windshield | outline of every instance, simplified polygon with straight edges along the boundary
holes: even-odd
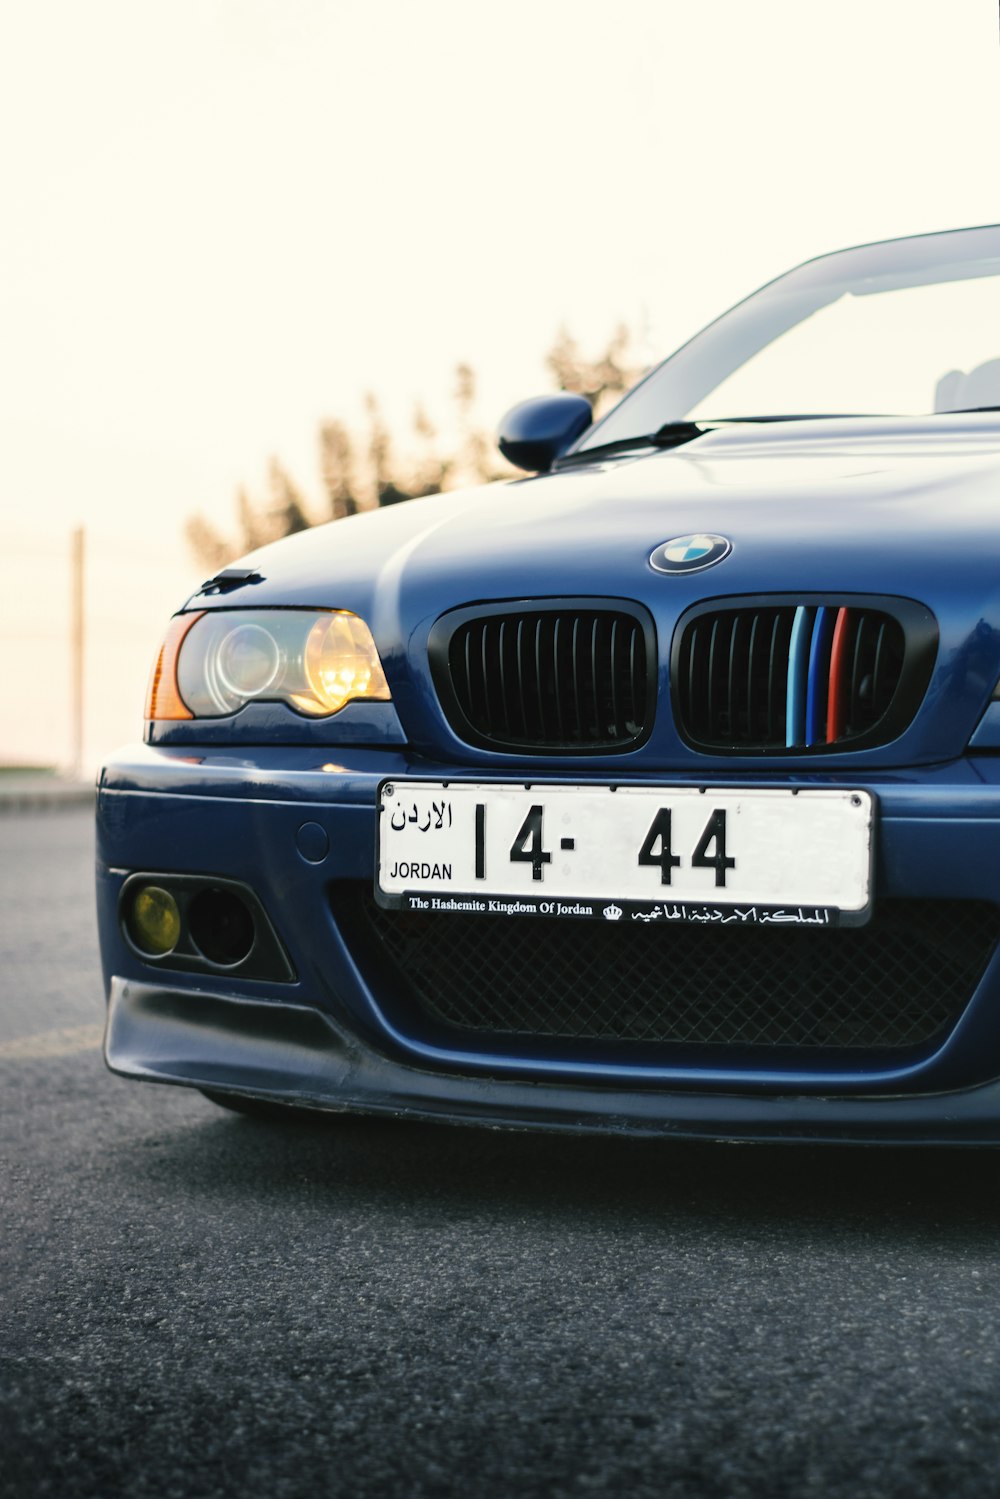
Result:
[[[653,433],[670,421],[851,414],[921,414],[1000,405],[1000,226],[921,236],[848,250],[808,262],[764,287],[708,327],[652,373],[582,439],[576,451]]]

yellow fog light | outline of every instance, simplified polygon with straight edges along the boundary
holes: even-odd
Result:
[[[180,913],[176,900],[166,889],[153,885],[146,885],[141,887],[133,897],[127,919],[128,930],[133,941],[140,950],[151,956],[165,956],[176,947],[181,931]]]

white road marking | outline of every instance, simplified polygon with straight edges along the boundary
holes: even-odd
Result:
[[[0,1061],[27,1060],[64,1056],[99,1048],[103,1038],[104,1025],[86,1025],[76,1027],[59,1029],[0,1043]]]

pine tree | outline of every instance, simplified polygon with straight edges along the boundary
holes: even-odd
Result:
[[[303,495],[276,457],[272,457],[269,464],[269,479],[270,505],[267,519],[268,527],[274,535],[268,539],[274,539],[308,529],[313,525],[307,513]]]
[[[562,327],[545,360],[559,389],[580,394],[586,397],[599,415],[628,390],[641,372],[634,361],[629,358],[632,342],[630,333],[626,325],[619,325],[604,352],[594,360],[583,358],[576,340]]]
[[[335,520],[356,514],[360,508],[355,473],[356,461],[353,441],[344,423],[338,420],[327,420],[321,426],[319,435],[321,475],[327,498],[330,518]]]
[[[319,464],[328,517],[337,520],[376,506],[393,504],[466,484],[479,484],[513,476],[515,471],[498,456],[492,438],[476,420],[477,381],[474,368],[464,361],[456,367],[453,395],[457,415],[458,443],[455,452],[441,454],[437,431],[422,404],[415,407],[412,422],[415,452],[407,459],[398,457],[377,396],[370,392],[364,399],[369,431],[357,439],[342,421],[330,418],[319,429]],[[236,495],[237,535],[230,541],[202,516],[192,516],[185,524],[186,541],[199,561],[214,571],[241,554],[314,524],[305,497],[276,457],[268,465],[266,504],[256,505],[243,487]],[[560,330],[545,359],[557,388],[582,394],[593,404],[598,415],[631,386],[639,372],[630,356],[632,342],[628,329],[622,324],[597,359],[587,360],[566,328]]]

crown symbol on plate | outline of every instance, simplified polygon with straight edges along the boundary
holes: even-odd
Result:
[[[622,908],[613,903],[603,909],[603,914],[606,919],[610,921],[616,921],[620,919],[623,914]]]

